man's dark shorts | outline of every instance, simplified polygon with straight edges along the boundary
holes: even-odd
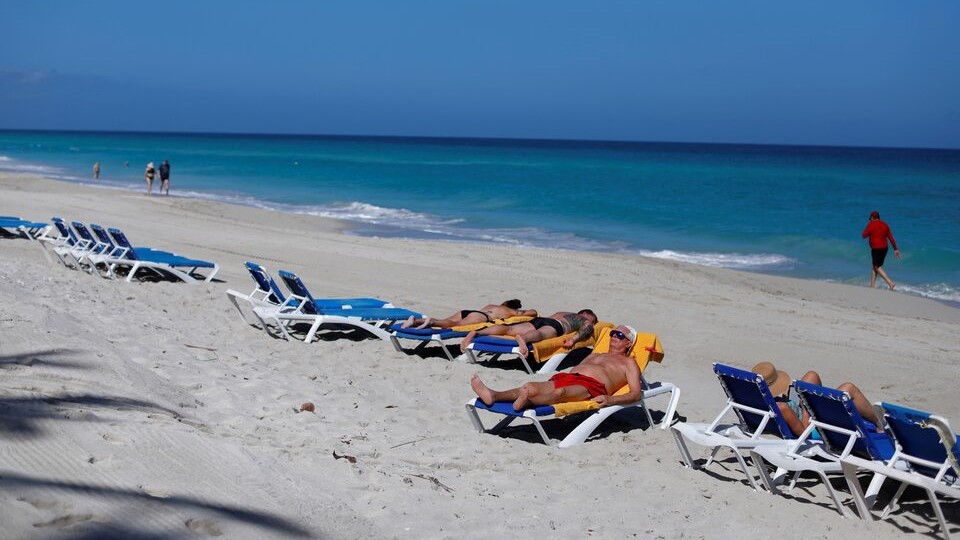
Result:
[[[888,252],[888,248],[873,248],[871,251],[872,255],[873,267],[882,267]]]

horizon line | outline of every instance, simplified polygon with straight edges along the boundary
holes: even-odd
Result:
[[[960,147],[894,146],[879,146],[844,144],[729,142],[685,141],[661,141],[618,139],[592,139],[472,136],[413,135],[353,134],[254,132],[238,131],[234,132],[198,131],[160,131],[89,129],[0,128],[0,132],[74,133],[83,134],[109,134],[199,136],[316,138],[339,139],[388,139],[464,141],[550,143],[584,143],[602,145],[692,145],[742,146],[800,148],[831,148],[908,150],[959,151]]]

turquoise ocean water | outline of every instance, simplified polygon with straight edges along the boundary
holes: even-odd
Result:
[[[353,234],[426,238],[630,253],[700,264],[867,286],[869,278],[869,248],[860,235],[870,211],[877,210],[890,225],[904,255],[900,262],[890,256],[885,267],[902,291],[960,304],[960,150],[462,139],[0,131],[0,169],[34,172],[62,180],[90,183],[93,162],[102,163],[101,185],[142,191],[145,163],[171,161],[172,194],[344,219],[354,222]],[[0,214],[21,214],[0,202]]]

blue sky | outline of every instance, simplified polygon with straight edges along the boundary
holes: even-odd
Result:
[[[885,146],[960,147],[960,1],[811,1],[799,3],[731,0],[727,2],[534,0],[293,2],[231,1],[67,1],[17,2],[1,0],[4,19],[0,42],[0,128],[451,136]]]

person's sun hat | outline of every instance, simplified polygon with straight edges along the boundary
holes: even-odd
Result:
[[[870,215],[870,218],[875,219],[879,219],[880,217],[880,215],[878,211],[872,211]]]
[[[154,163],[153,162],[149,162],[147,165],[148,168],[152,168],[154,167]]]
[[[779,396],[785,394],[788,390],[791,383],[791,378],[786,372],[779,370],[770,362],[766,361],[757,364],[752,368],[751,372],[761,375],[769,388],[773,396]]]

